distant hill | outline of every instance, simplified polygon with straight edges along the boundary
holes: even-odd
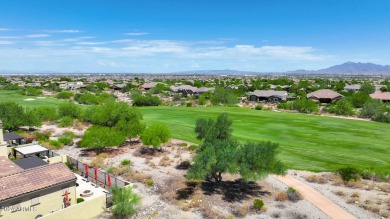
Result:
[[[256,74],[260,74],[263,72],[259,72],[243,71],[226,69],[224,70],[199,70],[189,71],[175,72],[175,74],[210,74],[227,75],[245,75]]]
[[[330,73],[341,74],[345,73],[350,74],[369,74],[386,73],[390,73],[390,66],[388,65],[381,65],[370,63],[363,63],[357,62],[359,63],[351,62],[347,62],[342,64],[333,66],[328,68],[316,71],[316,72],[321,73]]]

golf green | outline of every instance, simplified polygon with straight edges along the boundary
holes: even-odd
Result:
[[[172,137],[198,143],[195,137],[194,130],[195,121],[199,118],[215,118],[220,114],[226,112],[233,120],[233,135],[242,142],[251,141],[272,141],[280,144],[280,158],[290,168],[315,171],[331,171],[341,167],[351,165],[363,168],[372,168],[385,170],[390,168],[390,125],[381,123],[311,115],[265,111],[259,111],[235,107],[231,108],[219,107],[146,107],[140,108],[147,124],[158,122],[167,124],[172,132]]]

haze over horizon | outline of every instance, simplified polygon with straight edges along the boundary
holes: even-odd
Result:
[[[116,1],[112,4],[102,0],[72,1],[28,1],[15,0],[2,2],[0,13],[0,71],[12,71],[35,72],[47,71],[60,72],[96,72],[100,73],[117,72],[144,72],[159,73],[214,69],[232,69],[244,71],[269,72],[289,71],[299,69],[315,70],[346,62],[370,62],[383,65],[390,64],[389,48],[390,28],[388,27],[390,2],[384,0],[372,1],[365,0],[357,2],[349,0],[341,1],[261,1],[249,0],[244,2],[236,0],[228,1],[217,0],[213,1],[176,0],[166,1]]]

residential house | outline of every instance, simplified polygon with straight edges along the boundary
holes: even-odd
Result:
[[[381,100],[383,102],[390,102],[390,92],[384,92],[382,93],[376,93],[370,94],[370,97],[373,99]]]
[[[325,103],[330,103],[338,100],[344,97],[340,94],[332,90],[328,89],[321,89],[307,94],[307,98],[310,99],[311,99],[316,102]]]
[[[154,87],[159,83],[156,82],[146,82],[142,85],[141,85],[140,89],[144,91],[147,91]]]
[[[72,171],[62,162],[43,165],[39,165],[35,167],[23,169],[5,157],[0,157],[0,184],[1,188],[0,197],[0,216],[8,219],[31,218],[38,218],[68,207],[76,204],[76,177]]]
[[[255,90],[250,96],[249,100],[251,101],[260,102],[264,101],[265,102],[277,102],[286,101],[287,99],[288,93],[285,91],[264,90],[263,90]]]
[[[361,90],[361,85],[359,84],[353,84],[351,85],[346,85],[344,88],[345,91],[350,92],[357,92]]]

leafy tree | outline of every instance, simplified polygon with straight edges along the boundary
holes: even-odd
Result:
[[[371,94],[375,92],[375,86],[374,86],[371,84],[367,82],[366,82],[362,84],[361,87],[360,91],[367,94]]]
[[[25,124],[24,120],[25,116],[24,108],[21,106],[13,102],[2,102],[4,103],[0,103],[0,119],[3,123],[3,127],[8,130],[14,130],[21,126]]]
[[[87,148],[91,148],[95,149],[97,153],[100,153],[107,147],[119,146],[120,145],[126,140],[126,136],[124,135],[120,132],[114,129],[111,129],[107,127],[97,126],[95,125],[87,129],[80,144],[81,147]]]
[[[337,101],[335,104],[330,106],[328,110],[331,113],[333,113],[337,115],[351,115],[355,114],[353,106],[350,101],[347,100],[347,99],[344,99]]]
[[[362,108],[365,103],[370,100],[371,100],[371,98],[367,93],[363,92],[358,92],[351,94],[347,99],[350,101],[355,108]]]
[[[279,145],[277,143],[267,142],[260,142],[256,143],[252,142],[249,142],[240,147],[236,153],[237,164],[240,168],[238,169],[240,174],[244,180],[256,180],[264,178],[270,173],[280,175],[286,174],[286,169],[282,163],[277,157],[278,153],[277,150]]]
[[[41,126],[42,124],[42,122],[39,117],[36,111],[35,110],[27,109],[26,108],[24,115],[24,125],[31,127],[34,126]]]
[[[115,186],[114,185],[111,189],[111,193],[113,194],[113,204],[112,213],[119,219],[126,218],[130,216],[135,214],[138,206],[141,204],[141,197],[136,194],[132,191],[132,187],[129,186],[120,188]]]
[[[222,182],[222,173],[240,173],[244,180],[258,179],[266,176],[270,173],[281,174],[285,174],[285,169],[283,165],[277,158],[277,149],[278,145],[270,142],[250,143],[241,146],[239,142],[231,137],[232,129],[232,120],[225,114],[221,114],[216,121],[203,119],[198,119],[196,123],[195,130],[198,140],[204,140],[193,159],[194,163],[188,170],[186,177],[192,179],[203,179],[207,176],[211,177],[216,182]]]
[[[33,109],[38,117],[40,121],[53,121],[57,119],[58,117],[57,110],[55,108],[49,107],[38,107],[40,108],[35,108]]]
[[[85,111],[84,120],[88,121],[94,124],[107,127],[114,128],[122,133],[129,138],[138,136],[145,128],[145,126],[142,122],[142,115],[138,109],[131,107],[127,104],[123,102],[110,102],[98,107],[91,107]]]
[[[154,124],[147,128],[141,135],[141,139],[145,146],[146,145],[151,145],[155,148],[159,148],[162,143],[167,143],[170,138],[171,134],[170,131],[166,125],[162,124]]]
[[[226,89],[222,87],[217,87],[214,92],[213,97],[212,95],[211,102],[215,105],[221,104],[226,105],[230,105],[238,103],[238,96],[235,95],[233,90],[229,89]]]
[[[21,95],[32,96],[38,96],[42,95],[42,91],[39,89],[32,87],[29,86],[25,88],[21,91],[20,92]]]
[[[206,94],[201,94],[199,97],[198,101],[199,105],[205,105],[206,103]]]
[[[58,109],[58,113],[60,117],[64,117],[68,116],[74,118],[79,118],[81,114],[81,108],[75,104],[71,102],[66,102],[68,103],[61,104]]]

